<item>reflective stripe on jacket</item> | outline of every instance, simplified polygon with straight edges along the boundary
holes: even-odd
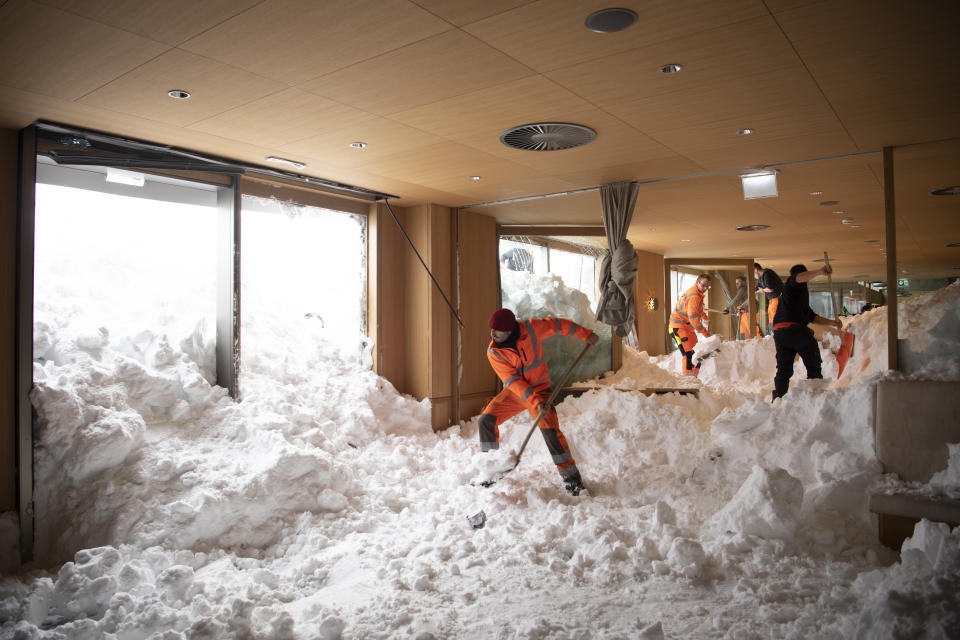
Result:
[[[703,300],[703,295],[694,285],[682,295],[670,317],[669,328],[678,328],[682,326],[687,326],[691,327],[702,334],[707,336],[707,331],[703,324],[702,319],[704,315]]]
[[[543,339],[556,334],[571,335],[585,341],[592,335],[592,331],[567,319],[555,318],[542,318],[518,322],[519,330],[515,347],[500,347],[492,339],[488,348],[487,356],[492,368],[503,383],[504,388],[513,392],[532,409],[536,407],[534,401],[536,392],[549,389],[550,382],[547,364],[543,357]]]

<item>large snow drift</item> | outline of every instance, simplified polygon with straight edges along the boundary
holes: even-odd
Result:
[[[36,566],[0,580],[0,638],[843,638],[955,637],[960,625],[960,531],[922,522],[900,558],[877,544],[875,523],[866,508],[865,491],[885,480],[872,451],[873,389],[886,360],[883,309],[850,320],[859,348],[839,381],[834,381],[836,337],[823,340],[825,382],[805,381],[801,364],[787,396],[771,405],[773,347],[770,339],[726,343],[703,367],[698,395],[644,395],[634,389],[677,385],[673,356],[632,355],[622,371],[598,381],[603,387],[559,404],[560,421],[589,489],[587,496],[568,497],[541,441],[532,440],[518,468],[488,490],[469,485],[480,458],[475,420],[433,434],[427,404],[398,394],[386,380],[329,355],[321,329],[304,320],[305,350],[296,358],[250,362],[243,401],[235,404],[211,384],[204,364],[210,338],[201,327],[187,337],[147,330],[131,338],[100,331],[41,330],[51,356],[36,368],[38,555]],[[911,343],[921,352],[938,322],[960,309],[960,285],[903,304]],[[530,424],[527,415],[503,424],[504,449],[517,448]],[[0,522],[1,547],[10,549],[16,523],[7,515]],[[957,482],[960,458],[955,451],[939,482]],[[487,524],[475,530],[466,518],[482,510]],[[958,379],[955,360],[935,377]]]

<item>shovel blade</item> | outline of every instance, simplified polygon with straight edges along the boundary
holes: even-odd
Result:
[[[855,341],[855,336],[850,333],[844,333],[842,337],[842,344],[837,353],[838,369],[837,377],[839,378],[842,374],[847,363],[853,352]]]

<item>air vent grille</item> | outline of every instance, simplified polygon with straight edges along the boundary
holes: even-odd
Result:
[[[577,147],[587,144],[596,138],[596,132],[588,127],[580,125],[567,123],[533,123],[511,128],[500,135],[501,142],[507,146],[517,149],[533,151],[558,151]]]

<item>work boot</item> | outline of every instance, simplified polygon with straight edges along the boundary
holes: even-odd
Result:
[[[573,496],[579,496],[584,489],[584,487],[579,471],[573,475],[565,479],[564,480],[564,487],[567,492],[568,493]]]

